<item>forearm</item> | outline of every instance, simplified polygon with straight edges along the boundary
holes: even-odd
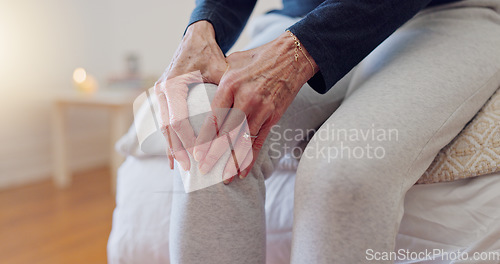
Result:
[[[197,0],[195,9],[193,11],[190,18],[189,25],[198,21],[203,20],[209,21],[213,26],[215,30],[216,40],[223,52],[227,52],[237,40],[247,22],[250,15],[255,5],[256,0]]]
[[[412,17],[419,11],[429,4],[430,0],[410,0],[406,1],[392,0],[375,1],[369,0],[345,1],[327,0],[311,12],[303,19],[289,28],[298,38],[318,65],[320,72],[308,82],[317,92],[324,93],[346,74],[374,49],[398,28]]]

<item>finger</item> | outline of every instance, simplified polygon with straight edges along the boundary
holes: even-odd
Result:
[[[174,168],[174,159],[172,155],[171,154],[167,154],[169,161],[169,166],[172,171]],[[169,151],[168,149],[167,151]]]
[[[162,132],[167,139],[168,140],[169,135],[171,140],[171,145],[170,149],[172,158],[174,158],[178,161],[182,168],[186,171],[190,170],[190,160],[186,150],[184,148],[181,141],[177,135],[176,133],[175,133],[171,130],[169,125],[166,125],[162,124],[161,128]]]
[[[235,178],[238,174],[241,179],[243,179],[248,174],[251,167],[255,161],[253,157],[252,150],[250,149],[247,153],[245,158],[244,158],[242,162],[235,162],[235,164],[238,164],[237,169],[237,175],[232,176],[229,178],[223,177],[223,183],[226,185],[230,184]],[[251,143],[254,139],[250,139]],[[225,167],[229,166],[229,161],[228,160],[228,165]],[[236,159],[239,161],[242,159]]]
[[[236,176],[240,175],[240,179],[242,176],[242,172],[246,170],[252,161],[253,159],[252,151],[251,147],[245,152],[240,152],[239,155],[235,153],[235,157],[234,159],[238,162],[233,162],[233,157],[230,157],[226,166],[223,173],[223,180],[231,182],[232,180],[229,180]]]
[[[248,175],[256,160],[265,141],[272,127],[267,121],[262,127],[257,137],[253,143],[252,146],[252,158],[250,163],[247,168],[243,170],[244,171],[240,173],[240,178],[243,179]],[[243,165],[246,165],[245,160],[241,167],[244,168]]]
[[[196,139],[193,129],[189,121],[189,113],[187,104],[188,88],[189,84],[193,83],[194,79],[193,74],[186,74],[170,79],[164,82],[165,88],[164,90],[166,95],[169,112],[169,122],[172,128],[175,132],[186,150],[191,153]]]
[[[203,123],[195,142],[195,146],[193,151],[194,159],[199,162],[204,158],[213,141],[219,136],[225,118],[230,109],[228,108],[224,108],[222,109],[215,109],[208,114]]]
[[[194,151],[194,157],[197,162],[201,161],[206,155],[213,141],[218,135],[224,121],[233,103],[233,94],[221,85],[217,90],[213,100],[211,104],[212,113],[208,115],[203,124],[200,130],[196,139]]]
[[[157,100],[160,117],[159,124],[159,129],[165,138],[167,146],[167,152],[166,150],[167,155],[168,155],[172,156],[173,154],[171,134],[167,130],[167,128],[169,124],[169,114],[168,107],[164,93],[157,87],[161,86],[159,82],[155,83],[155,93]]]
[[[158,93],[156,93],[159,107],[160,117],[160,129],[165,138],[167,142],[168,147],[167,156],[172,156],[171,166],[169,167],[173,168],[173,158],[177,159],[181,166],[185,170],[190,170],[190,162],[187,153],[182,146],[180,140],[174,132],[169,129],[169,113],[166,100],[165,94],[161,92]]]
[[[209,149],[205,156],[199,164],[199,169],[202,174],[206,174],[212,169],[215,164],[231,147],[236,141],[237,136],[240,134],[241,128],[245,121],[243,112],[236,109],[231,109],[219,132],[219,136],[213,140]]]
[[[224,184],[227,185],[231,183],[235,178],[237,176],[234,176],[230,178],[223,181]]]
[[[240,132],[240,133],[236,138],[236,142],[233,147],[232,154],[233,154],[228,160],[223,172],[223,180],[229,179],[231,177],[240,173],[240,169],[241,170],[245,169],[248,164],[245,165],[243,162],[250,153],[251,157],[252,145],[252,138],[243,136],[245,135],[249,135],[248,129],[245,124]]]
[[[257,138],[259,138],[260,132],[259,132],[262,128],[262,127],[266,122],[270,115],[270,113],[264,111],[260,111],[256,113],[255,112],[250,116],[249,117],[249,126],[248,131],[251,136],[252,147],[252,151],[251,155],[249,155],[250,162],[245,163],[240,166],[240,171],[239,176],[240,178],[244,178],[248,174],[248,170],[246,168],[252,163],[251,165],[253,166],[252,159],[257,157],[255,153],[254,155],[253,146]],[[255,152],[258,154],[258,151]]]
[[[231,149],[231,157],[228,158],[228,162],[226,163],[226,167],[231,166],[235,166],[235,170],[239,172],[239,169],[235,153],[233,149]],[[236,175],[234,176],[230,176],[227,178],[224,177],[225,173],[224,171],[223,173],[223,177],[222,179],[224,184],[227,185],[233,181]],[[232,159],[232,163],[231,161]],[[226,168],[225,169],[226,171]]]
[[[252,151],[249,151],[249,152],[241,164],[241,168],[246,168],[242,171],[246,171],[245,172],[251,169],[251,164],[253,165],[254,161],[255,163],[253,156]],[[239,174],[240,179],[244,179],[248,173],[243,174],[243,173],[241,170]]]
[[[163,73],[159,80],[154,84],[155,92],[155,94],[157,98],[159,106],[160,116],[161,117],[164,111],[168,111],[168,107],[164,108],[159,101],[161,100],[157,97],[160,93],[163,94],[160,90],[159,84],[164,80],[165,73]],[[173,153],[171,147],[171,138],[169,134],[167,134],[166,143],[167,141],[167,146],[166,150],[167,156],[169,160],[169,167],[172,171],[174,168],[174,160]],[[161,102],[164,104],[165,101]],[[168,114],[165,115],[168,116]]]
[[[242,127],[242,131],[235,144],[235,156],[237,166],[232,166],[228,163],[226,166],[223,179],[226,179],[233,175],[237,174],[242,178],[242,170],[244,170],[249,166],[253,156],[252,146],[256,138],[256,136],[263,125],[269,117],[270,113],[263,111],[255,111],[254,109],[250,109],[249,110],[247,106],[245,112],[251,112],[248,122],[244,122],[244,126]],[[244,163],[242,162],[246,159],[248,160]],[[237,108],[236,104],[234,108]]]
[[[167,140],[167,154],[169,161],[169,166],[173,171],[174,165],[174,155],[172,147],[172,137],[170,133],[170,128],[167,124],[165,127],[165,133]]]
[[[255,111],[249,115],[248,120],[248,128],[249,132],[252,137],[252,141],[253,143],[260,134],[260,131],[269,118],[271,114],[271,113],[264,111],[259,111],[255,112]]]
[[[269,121],[266,121],[266,122],[261,128],[257,136],[257,137],[253,143],[252,147],[253,151],[258,153],[261,149],[273,125],[270,124]]]
[[[246,168],[241,171],[239,175],[239,178],[242,179],[246,178],[250,172],[257,158],[256,154],[258,154],[259,153],[253,150],[252,151],[252,155],[249,155],[250,158],[245,158],[244,162],[245,163],[241,165],[246,165]]]
[[[248,155],[243,162],[241,168],[239,175],[240,179],[244,179],[248,175],[256,160],[255,151],[252,150],[252,155]],[[249,157],[251,158],[248,158]]]
[[[172,150],[172,139],[171,141],[172,136],[170,134],[170,130],[168,124],[165,128],[165,132],[167,140],[167,147],[166,151],[169,161],[169,165],[170,169],[173,169],[174,167],[174,154]]]

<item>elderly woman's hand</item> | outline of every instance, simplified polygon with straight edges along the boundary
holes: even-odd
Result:
[[[317,66],[305,48],[296,44],[300,44],[291,33],[285,32],[272,42],[251,50],[234,53],[227,57],[228,68],[221,80],[212,105],[212,109],[220,109],[235,108],[244,112],[247,118],[250,135],[240,135],[229,133],[236,124],[241,124],[241,118],[231,113],[239,111],[230,111],[227,117],[223,116],[226,112],[220,116],[215,115],[212,120],[207,119],[198,135],[194,150],[194,157],[199,162],[199,171],[204,174],[208,172],[227,149],[229,139],[234,150],[233,157],[229,160],[223,173],[223,178],[227,184],[239,173],[241,179],[246,177],[256,158],[272,126],[277,123],[293,100],[304,83],[314,75],[317,70]],[[229,136],[219,136],[225,132]],[[233,163],[234,158],[237,162],[237,166]],[[215,137],[213,130],[218,131]],[[213,142],[210,144],[202,144],[205,142]],[[252,143],[251,148],[245,147]],[[224,124],[219,124],[224,120]]]
[[[173,168],[173,158],[177,159],[183,169],[190,170],[190,163],[188,155],[186,151],[192,152],[196,137],[188,119],[187,97],[189,84],[203,82],[218,84],[227,66],[224,55],[215,40],[215,33],[212,25],[206,21],[199,21],[189,26],[168,68],[161,77],[155,84],[155,92],[157,96],[159,104],[161,119],[161,129],[168,143],[167,153],[170,161],[170,167]]]

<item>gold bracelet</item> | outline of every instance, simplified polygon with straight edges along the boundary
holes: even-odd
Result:
[[[298,61],[298,56],[299,58],[298,51],[299,50],[300,50],[304,57],[307,59],[311,66],[313,71],[313,74],[315,74],[315,68],[313,63],[312,62],[305,53],[303,49],[302,48],[300,41],[297,38],[290,30],[286,30],[293,39],[294,40],[295,48],[295,53],[294,58],[295,56],[295,61]]]

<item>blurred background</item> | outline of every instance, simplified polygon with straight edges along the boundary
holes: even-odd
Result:
[[[131,103],[136,95],[153,84],[167,66],[182,36],[191,11],[194,7],[194,1],[154,0],[0,0],[0,252],[0,263],[106,263],[106,242],[111,228],[112,212],[114,205],[113,178],[121,159],[112,149],[115,140],[128,129],[132,121]],[[260,1],[253,16],[280,6],[279,1]],[[232,50],[242,49],[247,40],[245,33]]]

